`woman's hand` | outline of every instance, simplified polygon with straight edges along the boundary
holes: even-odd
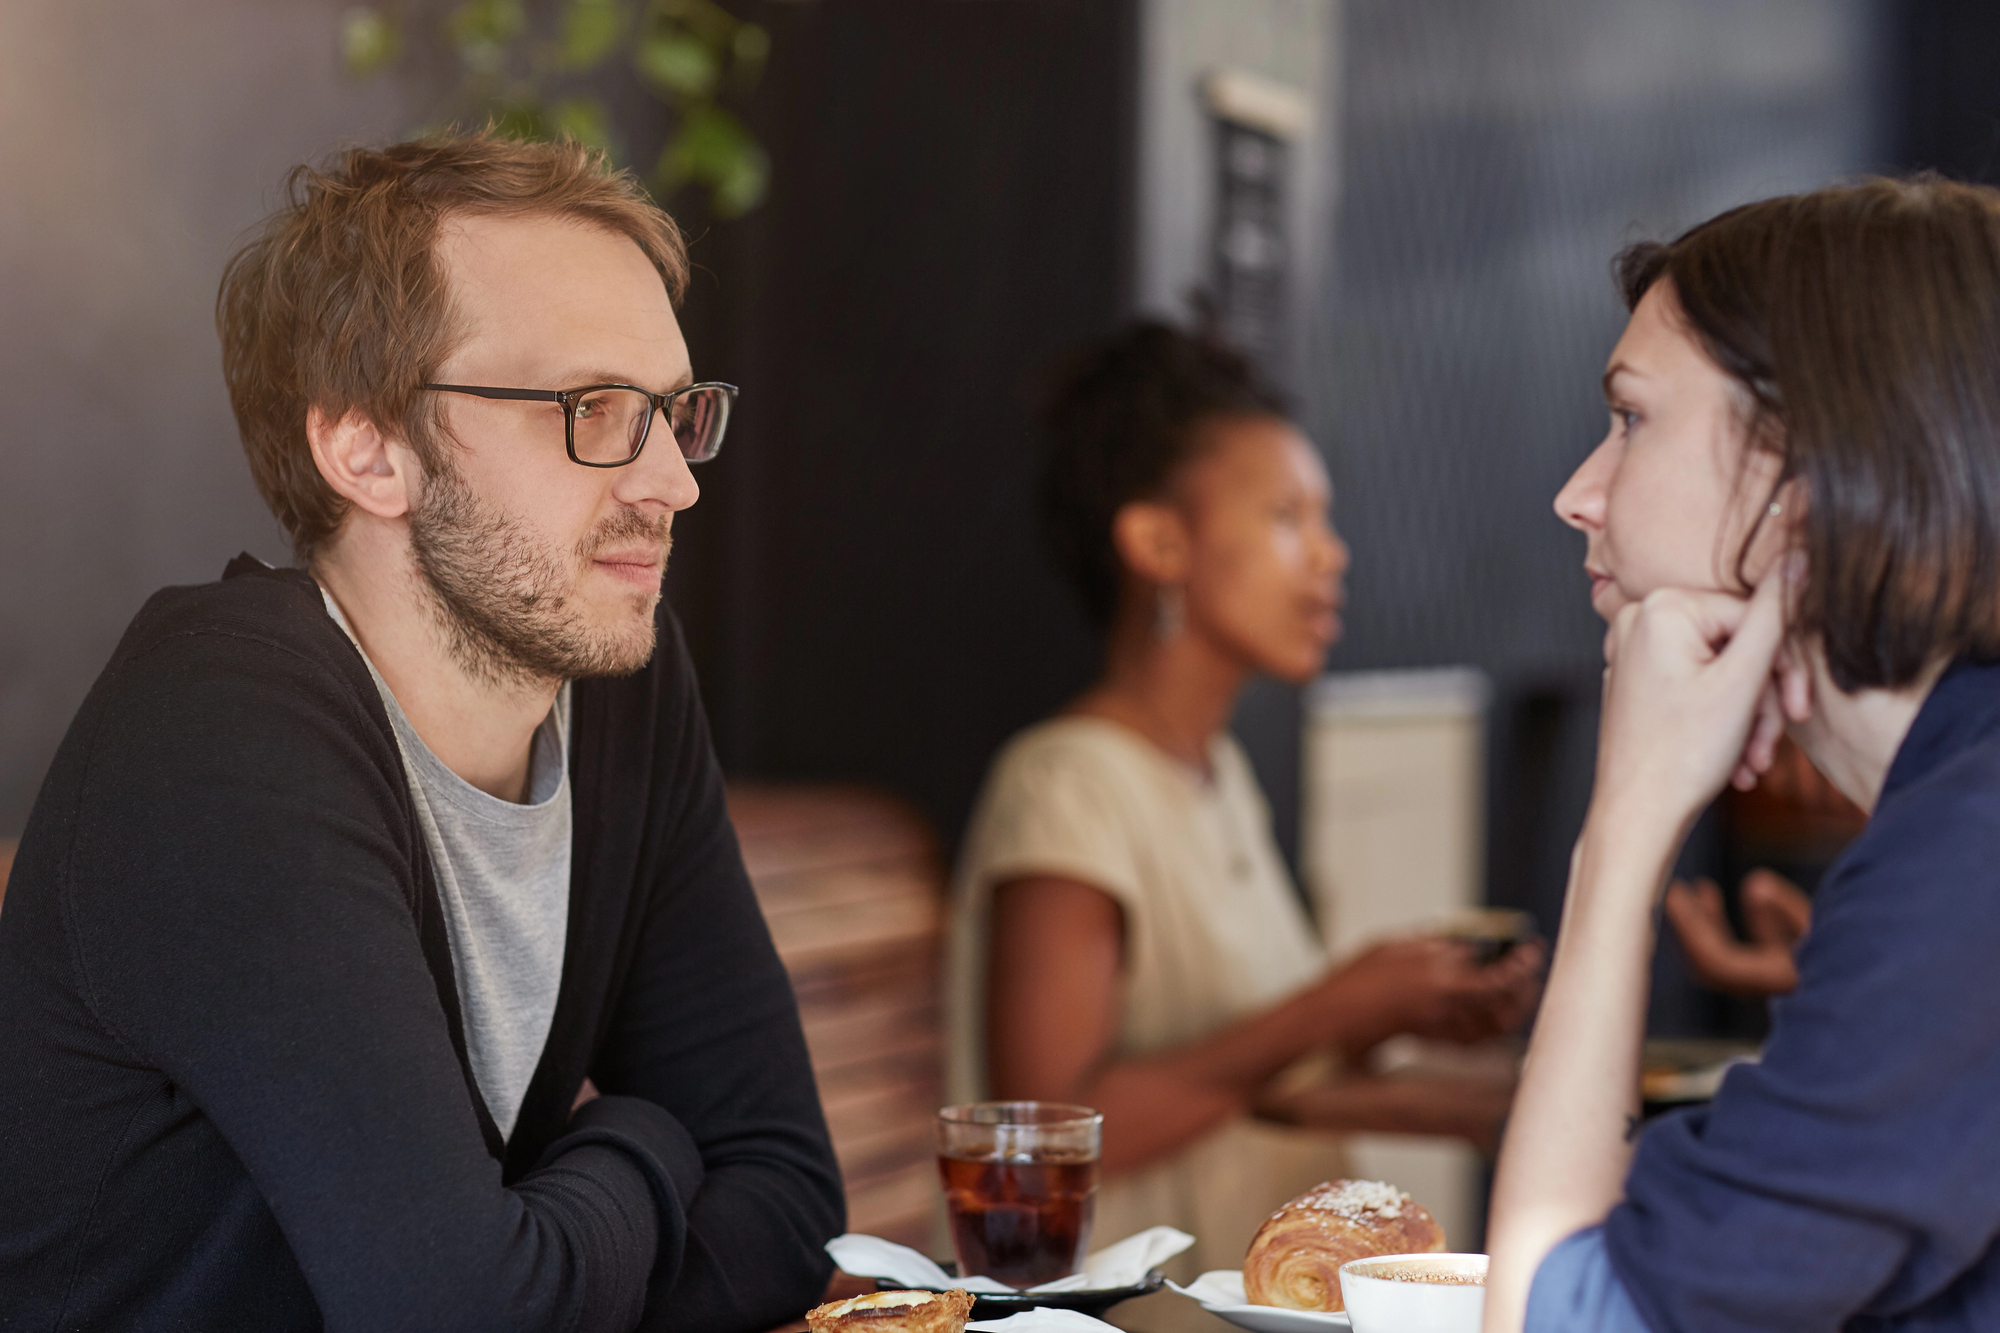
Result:
[[[1494,1075],[1425,1073],[1354,1076],[1302,1089],[1267,1089],[1253,1106],[1260,1119],[1328,1132],[1416,1134],[1465,1139],[1484,1156],[1492,1156],[1513,1100],[1517,1080],[1511,1073]]]
[[[1762,869],[1751,872],[1742,883],[1741,896],[1748,943],[1737,938],[1729,924],[1719,888],[1712,880],[1676,881],[1668,889],[1665,908],[1696,978],[1712,990],[1757,997],[1790,993],[1797,985],[1796,947],[1810,927],[1811,901],[1795,884],[1771,871]]]
[[[1786,716],[1772,675],[1785,630],[1785,593],[1795,565],[1781,560],[1747,599],[1724,593],[1673,589],[1659,590],[1620,610],[1605,639],[1604,697],[1593,813],[1609,811],[1618,827],[1651,823],[1676,841],[1728,779],[1754,775],[1769,767]]]
[[[1379,946],[1273,1006],[1247,1016],[1201,1039],[1141,1056],[1119,1053],[1123,916],[1115,897],[1087,884],[1055,877],[1031,877],[995,887],[986,1015],[989,1086],[995,1098],[1064,1101],[1091,1105],[1106,1116],[1101,1169],[1107,1177],[1150,1164],[1178,1151],[1249,1107],[1271,1079],[1300,1056],[1332,1046],[1356,1053],[1404,1030],[1471,1042],[1511,1029],[1524,1019],[1535,1002],[1543,956],[1539,942],[1519,946],[1499,963],[1480,968],[1464,944],[1436,938],[1405,940]]]
[[[1309,994],[1327,1010],[1330,1029],[1342,1033],[1340,1044],[1353,1056],[1400,1033],[1470,1044],[1510,1032],[1526,1019],[1538,998],[1545,951],[1539,940],[1520,944],[1497,962],[1481,966],[1469,945],[1445,938],[1417,937],[1377,944],[1327,976]]]
[[[1637,1111],[1655,904],[1689,824],[1732,775],[1768,768],[1786,714],[1797,704],[1777,659],[1785,636],[1785,593],[1802,571],[1801,560],[1782,559],[1748,597],[1668,589],[1621,609],[1605,641],[1606,665],[1596,787],[1575,854],[1556,954],[1496,1174],[1490,1217],[1487,1329],[1519,1329],[1535,1270],[1560,1239],[1603,1218],[1621,1194],[1630,1155],[1629,1127]]]

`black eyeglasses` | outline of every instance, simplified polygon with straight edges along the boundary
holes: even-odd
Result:
[[[558,391],[444,384],[422,384],[424,390],[467,394],[490,399],[556,402],[564,408],[566,446],[570,460],[584,466],[604,468],[623,466],[637,458],[647,439],[655,413],[664,413],[683,458],[691,464],[709,461],[719,452],[737,391],[736,385],[707,381],[665,393],[655,393],[629,384],[603,384]]]

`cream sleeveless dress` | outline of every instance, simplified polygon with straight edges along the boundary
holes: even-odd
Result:
[[[1325,951],[1293,891],[1270,831],[1270,814],[1245,756],[1231,737],[1216,738],[1207,779],[1118,724],[1097,718],[1062,716],[1014,737],[995,760],[968,832],[956,883],[948,973],[948,1089],[953,1102],[986,1100],[984,1004],[990,903],[993,886],[1033,875],[1061,876],[1101,888],[1123,907],[1126,935],[1121,1024],[1114,1056],[1139,1056],[1196,1040],[1279,1001],[1318,978],[1328,967]],[[1198,1244],[1167,1269],[1179,1281],[1213,1268],[1237,1268],[1256,1229],[1272,1211],[1318,1182],[1347,1174],[1340,1138],[1242,1119],[1230,1121],[1170,1159],[1100,1185],[1093,1248],[1157,1224],[1173,1225],[1194,1235]]]

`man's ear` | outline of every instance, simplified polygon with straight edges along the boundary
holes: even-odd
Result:
[[[1180,585],[1191,577],[1192,543],[1185,520],[1173,507],[1156,501],[1131,501],[1121,507],[1113,517],[1112,530],[1113,544],[1123,564],[1139,577],[1156,585]]]
[[[319,472],[335,492],[365,512],[384,518],[397,518],[409,512],[416,500],[416,466],[414,453],[400,441],[385,435],[372,419],[354,408],[335,421],[319,406],[309,408],[306,426],[312,455]]]

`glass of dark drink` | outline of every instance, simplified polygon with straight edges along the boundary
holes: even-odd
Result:
[[[1086,1256],[1093,1218],[1103,1116],[1088,1107],[1042,1102],[994,1102],[947,1107],[938,1113],[937,1126],[940,1171],[947,1204],[955,1256],[961,1276],[985,1275],[1021,1290],[1079,1272]]]

